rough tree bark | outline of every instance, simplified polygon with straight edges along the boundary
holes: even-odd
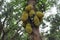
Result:
[[[42,39],[39,32],[39,28],[32,27],[34,28],[32,28],[33,30],[32,34],[30,34],[30,36],[31,40],[42,40]],[[33,5],[33,9],[36,11],[34,4],[35,5],[36,4],[36,0],[28,0],[28,6],[29,4]],[[33,25],[33,24],[32,23],[32,25]],[[35,26],[35,25],[34,24],[34,26]]]

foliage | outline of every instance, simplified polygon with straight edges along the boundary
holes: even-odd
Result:
[[[51,26],[50,26],[51,29],[50,29],[50,34],[45,35],[47,36],[48,40],[60,40],[60,17],[59,14],[56,14],[56,15],[50,15],[49,17],[48,16],[46,20],[49,22],[50,22]],[[47,19],[48,19],[48,20]]]
[[[21,21],[20,21],[20,17],[22,13],[23,9],[26,3],[25,0],[22,1],[22,0],[18,0],[18,1],[17,0],[13,0],[12,2],[8,3],[8,2],[5,2],[7,4],[1,6],[4,6],[4,8],[1,9],[1,10],[4,10],[4,12],[1,11],[1,14],[0,14],[1,16],[0,16],[0,19],[3,24],[2,25],[5,25],[3,27],[5,27],[3,28],[3,32],[1,34],[3,33],[3,35],[2,36],[0,36],[1,37],[0,39],[2,40],[4,39],[4,40],[20,40],[20,35],[19,35],[18,31],[22,31],[23,32],[22,30],[23,27],[18,25],[22,25],[20,24]],[[20,6],[22,6],[20,7]],[[2,21],[2,20],[4,20]],[[17,2],[16,2],[17,1]],[[4,4],[4,3],[3,4]],[[23,29],[24,30],[24,29]],[[17,36],[17,37],[16,36]]]

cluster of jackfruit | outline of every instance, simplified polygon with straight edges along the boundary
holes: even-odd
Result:
[[[38,26],[39,28],[40,22],[41,22],[44,15],[43,13],[39,11],[35,11],[33,8],[33,5],[29,4],[29,5],[25,7],[25,11],[23,11],[21,18],[21,19],[23,22],[23,24],[25,27],[26,32],[31,33],[32,33],[32,26],[29,22],[29,19],[34,19],[32,20],[31,20],[37,28]]]

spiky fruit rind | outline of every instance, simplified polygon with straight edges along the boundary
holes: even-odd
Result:
[[[34,9],[33,11],[32,9],[29,13],[29,16],[32,17],[35,13]]]
[[[39,19],[35,14],[34,19],[34,24],[38,27],[40,23],[39,20]]]
[[[42,12],[38,11],[37,10],[36,15],[40,18],[42,18],[44,15]]]
[[[29,5],[27,5],[25,9],[26,11],[30,11],[33,7],[30,3]]]
[[[31,24],[29,23],[27,23],[26,26],[26,32],[31,34],[32,32]]]
[[[28,18],[28,13],[25,11],[24,11],[21,18],[22,21],[26,21]]]

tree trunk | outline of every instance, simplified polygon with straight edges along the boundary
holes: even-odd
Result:
[[[34,28],[32,28],[33,30],[32,34],[30,34],[30,36],[31,40],[42,40],[41,36],[40,38],[39,28],[32,27]],[[36,0],[28,0],[28,5],[31,4],[33,5],[33,9],[36,11],[34,4],[35,5],[36,4]],[[33,25],[33,24],[32,23],[32,25]],[[34,24],[34,26],[35,26],[35,25]]]

